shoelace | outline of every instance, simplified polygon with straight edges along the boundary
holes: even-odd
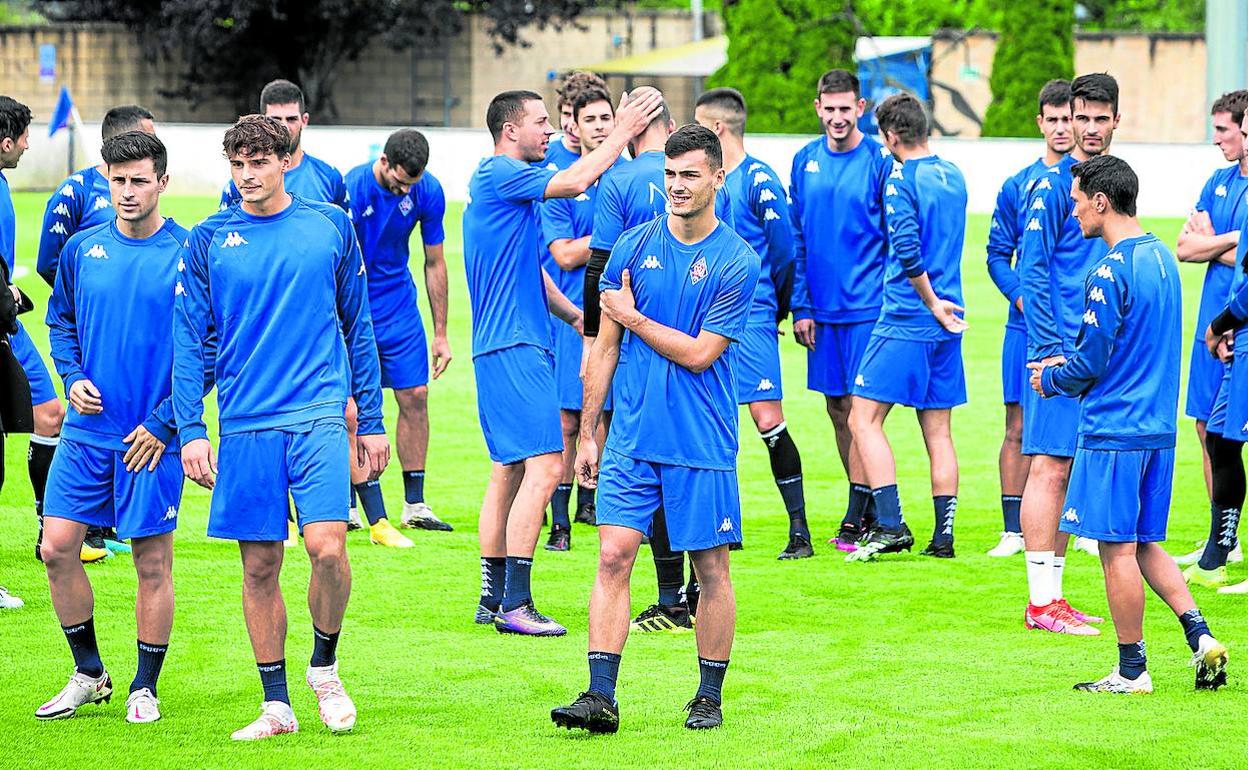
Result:
[[[319,700],[330,698],[346,698],[345,689],[339,679],[335,678],[326,678],[313,683],[313,688]]]
[[[1087,624],[1080,620],[1073,614],[1073,609],[1063,600],[1059,600],[1057,610],[1053,613],[1055,618],[1070,626],[1083,626]]]

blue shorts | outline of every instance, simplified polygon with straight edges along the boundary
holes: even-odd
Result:
[[[816,323],[815,336],[815,349],[807,352],[808,374],[808,389],[833,397],[849,396],[853,391],[853,384],[874,326],[874,321],[845,324],[830,324]]]
[[[1004,333],[1001,358],[1001,365],[1003,396],[1003,403],[1008,405],[1022,403],[1025,391],[1030,389],[1028,373],[1026,366],[1027,339],[1025,330],[1007,326]]]
[[[900,339],[873,334],[862,359],[853,391],[853,395],[884,403],[908,406],[918,409],[947,409],[967,403],[966,384],[961,353],[961,338],[933,341],[923,341]]]
[[[597,524],[627,527],[651,536],[656,512],[662,507],[670,546],[673,551],[698,551],[742,542],[740,500],[736,472],[693,468],[634,459],[607,448],[603,453],[596,495]]]
[[[778,330],[774,321],[756,322],[752,320],[747,323],[737,345],[736,363],[737,401],[741,404],[763,401],[782,400],[783,396],[778,339]]]
[[[1224,365],[1224,370],[1213,400],[1206,426],[1206,432],[1224,436],[1226,432],[1226,419],[1231,391],[1232,365]]]
[[[1228,375],[1218,399],[1226,399],[1222,414],[1211,418],[1210,422],[1216,424],[1224,438],[1235,441],[1248,442],[1248,378],[1248,354],[1241,359],[1238,355],[1228,369]],[[1215,401],[1215,412],[1218,406]]]
[[[44,516],[65,519],[96,527],[115,527],[120,539],[142,538],[171,532],[176,528],[184,477],[179,453],[171,450],[162,455],[155,470],[148,472],[147,466],[136,472],[127,471],[123,451],[101,448],[62,438],[55,453],[49,470],[44,498]]]
[[[1199,421],[1208,422],[1212,413],[1213,405],[1225,372],[1229,367],[1210,354],[1203,339],[1194,341],[1191,353],[1185,414]]]
[[[427,385],[429,380],[429,358],[425,332],[418,312],[412,312],[401,319],[397,319],[384,325],[374,323],[374,331],[379,355],[382,387],[401,390]]]
[[[231,434],[221,437],[218,458],[218,477],[211,501],[207,534],[211,537],[243,541],[282,541],[287,539],[289,502],[293,498],[300,532],[309,523],[328,521],[347,522],[349,501],[349,454],[345,419],[321,419],[303,425]]]
[[[1060,526],[1061,531],[1099,541],[1147,543],[1165,541],[1171,497],[1174,465],[1174,448],[1117,451],[1081,448],[1075,454]]]
[[[1079,399],[1058,396],[1043,398],[1028,385],[1024,390],[1022,403],[1023,421],[1022,455],[1041,455],[1066,458],[1074,457],[1077,445],[1081,406]]]
[[[563,452],[563,442],[553,358],[548,351],[534,345],[522,344],[476,356],[473,360],[477,391],[477,403],[480,422],[491,460],[503,464],[510,464],[543,454]]]
[[[39,405],[58,398],[50,373],[28,333],[19,320],[17,333],[10,336],[11,350],[16,360],[22,367],[27,377],[31,393],[31,405]]]
[[[555,372],[560,410],[581,411],[583,403],[583,383],[580,377],[580,368],[583,350],[583,337],[566,323],[558,322],[553,333],[554,340]],[[611,411],[613,407],[611,390],[609,389],[604,400],[603,411]]]

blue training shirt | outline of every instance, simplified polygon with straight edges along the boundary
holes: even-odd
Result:
[[[334,204],[346,211],[349,207],[348,193],[342,174],[332,164],[305,153],[299,165],[287,171],[284,176],[284,187],[286,192],[298,196],[306,201],[314,201]],[[232,179],[225,184],[220,200],[219,209],[223,210],[240,202],[241,197]]]
[[[443,221],[446,205],[444,193],[438,179],[425,171],[405,195],[395,195],[376,182],[371,161],[349,171],[345,180],[349,197],[351,217],[367,269],[369,303],[374,325],[379,327],[389,324],[405,313],[419,313],[416,285],[409,267],[409,242],[414,229],[419,223],[424,246],[437,246],[445,240]]]
[[[632,458],[657,463],[725,471],[735,470],[738,447],[738,415],[735,371],[736,345],[730,343],[722,355],[703,373],[695,373],[665,358],[627,329],[621,342],[619,359],[613,382],[614,416],[606,447]],[[638,311],[653,321],[696,337],[703,329],[736,340],[744,331],[761,265],[757,253],[724,222],[697,244],[683,244],[671,234],[664,216],[626,232],[618,241],[600,280],[601,290],[619,289],[623,270],[628,269]]]
[[[1073,217],[1074,204],[1071,195],[1073,179],[1070,169],[1077,161],[1073,156],[1066,156],[1037,179],[1027,202],[1019,268],[1024,300],[1024,318],[1027,329],[1029,362],[1057,355],[1071,356],[1081,326],[1084,307],[1084,278],[1095,263],[1108,252],[1102,239],[1083,239],[1078,220]]]
[[[12,280],[15,264],[16,218],[9,183],[1,170],[0,172],[0,258],[4,259],[7,265],[10,278]]]
[[[1216,170],[1206,183],[1195,206],[1196,210],[1208,213],[1215,234],[1222,234],[1239,229],[1248,213],[1248,177],[1240,176],[1238,163]],[[1195,333],[1197,339],[1203,341],[1205,332],[1210,323],[1223,308],[1231,292],[1236,272],[1234,268],[1224,264],[1215,259],[1208,263],[1203,283]]]
[[[945,340],[959,336],[944,329],[922,300],[909,280],[926,272],[936,297],[963,305],[960,268],[966,221],[967,192],[963,176],[958,168],[948,161],[932,155],[896,164],[886,181],[884,197],[886,222],[888,230],[888,258],[884,273],[883,306],[874,332],[887,337],[915,340]]]
[[[79,171],[64,180],[50,197],[45,207],[37,257],[37,272],[51,282],[57,271],[60,256],[64,247],[72,235],[80,231],[114,221],[116,216],[111,200],[108,179],[93,166]]]
[[[218,390],[221,435],[302,425],[318,419],[343,417],[348,394],[357,399],[360,435],[384,435],[378,355],[367,298],[365,266],[348,214],[338,207],[293,196],[290,205],[273,216],[253,216],[237,205],[219,212],[192,228],[179,263],[174,330],[174,409],[182,445],[207,435],[203,419],[203,383],[210,328],[215,328],[217,350],[212,376]]]
[[[566,169],[575,163],[581,156],[579,151],[573,151],[566,146],[564,140],[566,135],[562,135],[558,138],[554,138],[549,142],[544,160],[536,164],[549,170],[557,171]]]
[[[1049,169],[1041,157],[1022,169],[1004,182],[997,196],[989,231],[986,250],[988,274],[1009,304],[1006,327],[1025,331],[1026,327],[1023,317],[1016,304],[1022,292],[1017,259],[1022,231],[1026,224],[1026,204],[1029,199],[1032,187],[1038,178]]]
[[[893,159],[885,148],[871,136],[864,136],[856,148],[846,152],[833,152],[824,136],[807,143],[793,158],[789,192],[795,244],[794,319],[812,319],[820,323],[857,323],[877,320],[883,300],[883,270],[887,250],[882,199],[885,180],[892,169]]]
[[[548,248],[553,241],[565,239],[575,240],[591,234],[593,229],[595,204],[598,188],[596,184],[574,198],[551,199],[542,204],[541,211],[542,241],[545,252],[549,253]],[[556,263],[552,277],[566,297],[583,310],[585,265],[570,270],[560,269]]]
[[[59,266],[46,314],[52,358],[67,392],[78,380],[87,379],[98,389],[104,409],[100,414],[84,415],[73,409],[67,410],[63,431],[65,438],[90,446],[119,451],[130,448],[123,440],[139,423],[166,445],[166,452],[177,451],[172,401],[174,295],[182,249],[189,232],[168,218],[160,229],[146,239],[133,239],[121,234],[114,221],[77,232],[69,239],[57,261]]]
[[[551,331],[540,255],[546,251],[541,242],[539,210],[548,183],[557,171],[533,166],[505,155],[496,155],[482,160],[470,178],[467,203],[462,216],[464,254],[473,323],[473,357],[520,344],[531,344],[546,350],[551,349]]]
[[[1182,347],[1181,289],[1176,258],[1154,235],[1148,233],[1121,241],[1095,264],[1084,284],[1085,307],[1075,349],[1064,365],[1046,368],[1041,377],[1044,394],[1082,397],[1078,445],[1089,449],[1134,450],[1175,447]]]
[[[786,193],[775,171],[764,162],[747,154],[739,165],[727,175],[725,187],[731,188],[731,200],[736,231],[760,257],[762,265],[751,308],[751,323],[775,325],[781,302],[776,289],[791,291],[792,275],[794,269],[793,236]],[[784,297],[784,306],[789,307],[792,297]]]

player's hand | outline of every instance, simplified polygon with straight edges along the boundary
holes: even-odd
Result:
[[[816,340],[816,327],[815,322],[811,319],[798,319],[793,322],[793,331],[795,339],[798,343],[812,351],[815,350]]]
[[[1042,360],[1041,362],[1032,362],[1027,364],[1027,368],[1031,370],[1029,383],[1033,390],[1042,397],[1045,397],[1042,385],[1042,372],[1048,365]]]
[[[1234,347],[1234,332],[1233,330],[1221,335],[1214,334],[1210,325],[1206,330],[1205,335],[1206,345],[1212,356],[1225,363],[1231,361],[1233,357]]]
[[[577,334],[583,337],[584,333],[584,313],[579,311],[570,324]]]
[[[609,318],[627,328],[631,328],[630,323],[637,314],[634,296],[631,289],[631,278],[630,271],[626,269],[622,273],[620,289],[603,290],[600,294],[600,302],[603,313]]]
[[[357,462],[359,466],[368,470],[369,474],[369,480],[375,480],[380,477],[389,461],[390,455],[390,447],[387,437],[383,434],[375,435],[358,435],[357,440]]]
[[[615,116],[615,130],[623,133],[630,138],[638,136],[662,113],[664,106],[662,94],[655,88],[648,86],[643,86],[623,94]]]
[[[578,483],[588,489],[594,489],[597,485],[599,466],[599,449],[596,441],[593,437],[587,438],[582,435],[579,440],[574,466]]]
[[[964,308],[948,300],[937,298],[930,309],[933,315],[944,329],[952,333],[960,333],[969,328],[967,322],[957,313],[965,313]]]
[[[89,380],[84,378],[75,382],[70,388],[68,397],[71,405],[79,414],[86,415],[99,414],[103,412],[101,395],[95,385]]]
[[[433,365],[432,378],[436,380],[447,368],[452,359],[452,355],[448,339],[444,336],[441,337],[435,336],[431,345],[431,357]]]
[[[1024,311],[1023,297],[1021,295],[1015,300],[1015,305],[1017,309],[1022,314]]]
[[[123,457],[129,472],[135,472],[141,469],[146,465],[149,473],[155,470],[166,447],[165,443],[156,437],[141,424],[133,429],[122,441],[130,445]]]
[[[194,439],[182,447],[181,458],[184,474],[195,483],[209,490],[214,489],[217,471],[216,455],[208,439]]]

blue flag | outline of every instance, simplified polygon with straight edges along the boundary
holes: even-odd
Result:
[[[49,137],[53,136],[61,129],[70,127],[74,110],[74,106],[67,86],[63,85],[60,92],[49,123]]]

